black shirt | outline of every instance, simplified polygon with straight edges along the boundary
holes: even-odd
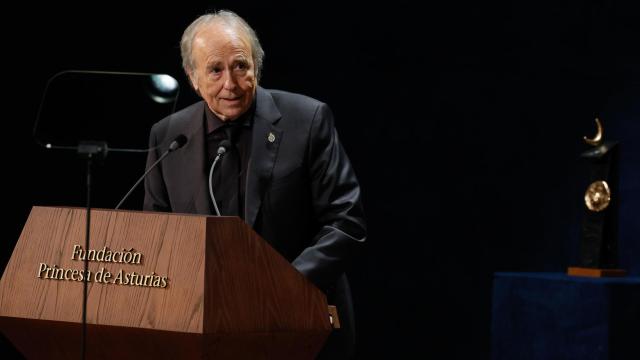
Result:
[[[206,134],[206,142],[208,158],[207,179],[209,174],[210,168],[217,154],[217,150],[222,140],[229,139],[232,143],[231,147],[216,165],[212,178],[212,188],[221,216],[238,216],[244,219],[244,209],[246,186],[246,177],[251,149],[252,130],[255,101],[248,111],[233,121],[223,121],[218,117],[205,105],[205,114],[204,118]],[[208,199],[212,205],[212,198]]]

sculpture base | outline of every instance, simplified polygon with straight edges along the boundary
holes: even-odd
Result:
[[[622,277],[626,276],[626,271],[621,269],[602,269],[598,268],[576,267],[568,267],[567,274],[571,276],[597,277]]]

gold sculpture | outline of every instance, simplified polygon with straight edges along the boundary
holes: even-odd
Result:
[[[595,212],[599,212],[607,208],[611,200],[611,194],[610,189],[606,181],[599,180],[594,182],[590,184],[585,193],[585,203],[588,209]]]
[[[584,141],[588,144],[593,146],[597,146],[601,144],[603,139],[603,128],[601,123],[599,119],[595,117],[595,121],[597,126],[597,131],[595,136],[591,139],[586,136],[583,137]]]

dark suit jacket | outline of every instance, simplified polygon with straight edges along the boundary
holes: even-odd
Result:
[[[347,156],[339,142],[331,111],[326,104],[305,96],[258,87],[246,184],[245,222],[251,226],[298,270],[327,294],[329,302],[337,305],[343,328],[332,335],[323,353],[333,357],[340,353],[344,355],[353,351],[354,336],[352,307],[348,283],[344,274],[345,264],[356,246],[364,241],[366,234],[359,185]],[[208,190],[208,169],[204,121],[205,102],[200,101],[162,120],[152,127],[149,146],[158,148],[149,154],[147,165],[155,161],[166,149],[176,136],[183,134],[188,138],[187,144],[160,163],[145,179],[144,210],[186,213],[212,214]]]

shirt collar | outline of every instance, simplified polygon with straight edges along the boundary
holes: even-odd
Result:
[[[205,102],[205,115],[207,135],[216,131],[222,127],[227,123],[223,121],[213,112]],[[251,127],[253,119],[253,115],[255,111],[255,106],[256,102],[255,99],[248,110],[237,119],[233,120],[233,122],[246,127]]]

